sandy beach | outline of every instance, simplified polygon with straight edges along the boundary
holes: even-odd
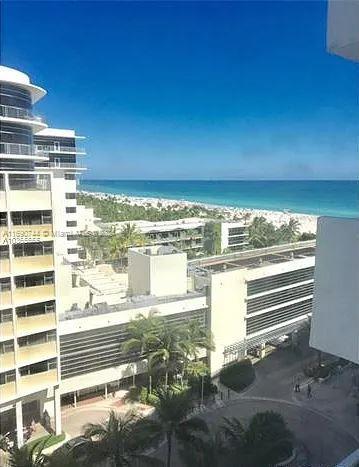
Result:
[[[298,220],[300,233],[307,232],[316,233],[317,221],[318,217],[313,215],[283,211],[275,211],[256,209],[239,208],[235,207],[216,205],[209,204],[184,200],[178,200],[161,198],[143,197],[137,197],[120,194],[111,194],[98,192],[80,191],[80,193],[91,195],[103,199],[110,198],[115,199],[119,202],[125,202],[134,205],[150,207],[159,209],[164,208],[180,209],[186,207],[202,207],[205,209],[218,210],[228,221],[244,219],[249,223],[255,216],[263,216],[277,227],[289,222],[290,219]]]

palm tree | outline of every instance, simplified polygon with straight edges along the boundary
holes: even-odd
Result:
[[[218,432],[213,435],[207,436],[205,439],[199,438],[190,444],[186,445],[179,450],[180,457],[185,466],[190,467],[196,466],[197,467],[222,467],[227,464],[223,461],[226,454],[226,450],[221,433]]]
[[[145,460],[152,465],[163,465],[161,461],[149,457],[143,454],[143,450],[149,447],[151,439],[144,435],[140,419],[134,412],[130,411],[123,415],[119,415],[111,411],[108,419],[104,422],[97,424],[88,423],[84,428],[84,435],[87,437],[95,437],[99,450],[109,457],[110,457],[115,467],[121,467],[133,465],[133,462],[138,461]]]
[[[163,318],[158,315],[158,310],[150,310],[147,316],[143,314],[138,314],[134,320],[131,320],[127,326],[127,331],[130,337],[123,344],[122,350],[126,353],[138,352],[140,359],[147,358],[147,364],[149,376],[149,394],[152,390],[152,383],[151,366],[148,360],[148,354],[157,340],[156,335],[163,324]]]
[[[192,409],[192,403],[188,391],[180,391],[174,387],[169,387],[165,388],[160,388],[155,391],[158,398],[156,405],[156,418],[152,420],[148,419],[143,421],[143,431],[149,439],[157,439],[164,436],[167,442],[167,455],[166,466],[170,467],[172,454],[172,443],[174,438],[183,446],[198,442],[198,436],[208,432],[208,428],[206,422],[202,419],[198,417],[189,417]]]
[[[181,346],[188,360],[193,360],[197,361],[199,352],[202,349],[209,351],[215,350],[212,333],[203,327],[198,320],[188,320],[182,327],[182,339]]]
[[[15,447],[14,449],[10,450],[9,467],[64,467],[62,466],[71,467],[80,467],[80,464],[75,460],[71,454],[60,452],[47,455],[43,452],[52,436],[51,434],[49,436],[36,442],[29,447],[29,446],[25,444],[20,448]],[[88,458],[88,465],[92,465],[92,464]]]
[[[165,373],[165,387],[169,386],[168,385],[169,374],[180,368],[183,364],[185,357],[181,343],[182,339],[181,338],[183,329],[181,326],[171,325],[165,323],[159,328],[159,332],[154,336],[154,340],[148,355],[148,361],[152,368],[164,369]]]
[[[255,248],[261,248],[265,247],[270,246],[276,243],[276,230],[273,224],[269,222],[262,216],[256,216],[253,220],[248,229],[249,235],[249,241],[251,245]]]
[[[295,241],[298,237],[300,224],[298,220],[291,218],[287,224],[282,224],[278,232],[280,240],[284,241],[285,242],[291,242]]]

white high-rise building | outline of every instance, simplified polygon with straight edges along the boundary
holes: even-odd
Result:
[[[48,160],[35,163],[37,167],[45,171],[51,170],[53,174],[53,183],[56,196],[54,200],[56,204],[55,208],[57,212],[62,214],[57,216],[57,222],[54,226],[55,231],[59,233],[59,252],[64,255],[69,262],[74,263],[79,262],[77,235],[79,228],[77,217],[77,203],[76,199],[77,187],[77,175],[87,169],[78,159],[78,156],[83,157],[86,153],[85,149],[77,145],[77,140],[83,140],[84,137],[76,135],[74,130],[47,128],[38,132],[34,137],[35,152],[39,154],[47,154]]]
[[[57,169],[58,160],[52,157],[52,150],[34,145],[35,134],[42,134],[49,137],[54,134],[43,120],[33,114],[33,105],[47,94],[45,90],[31,83],[27,75],[11,68],[0,66],[0,232],[1,238],[0,255],[0,403],[1,431],[10,431],[16,427],[18,445],[23,444],[23,426],[40,419],[45,409],[54,417],[55,433],[61,433],[60,395],[59,389],[60,377],[58,322],[59,309],[71,307],[72,300],[83,305],[86,298],[86,288],[72,288],[71,267],[64,264],[64,257],[69,254],[68,224],[71,214],[76,214],[76,183],[73,176],[73,167],[65,166],[65,170]],[[67,210],[66,192],[70,193],[75,212]],[[66,132],[61,144],[75,139],[75,132]],[[63,153],[69,157],[71,142]]]

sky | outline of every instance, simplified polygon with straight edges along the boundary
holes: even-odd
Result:
[[[2,3],[1,26],[1,64],[25,71],[34,83],[47,89],[48,95],[36,105],[36,114],[45,116],[49,125],[59,128],[74,128],[78,134],[86,136],[86,164],[90,167],[85,178],[122,179],[352,179],[357,177],[359,167],[358,152],[359,117],[358,94],[358,65],[326,53],[326,2],[322,1],[155,2],[7,1]]]

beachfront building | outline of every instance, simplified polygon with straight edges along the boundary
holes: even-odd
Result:
[[[62,214],[57,217],[58,221],[54,228],[58,234],[59,240],[59,251],[69,262],[74,263],[79,262],[79,248],[77,240],[77,234],[79,230],[77,210],[78,208],[76,199],[77,189],[77,176],[87,168],[78,160],[78,156],[83,157],[86,153],[85,149],[77,145],[77,140],[82,140],[85,138],[77,135],[74,130],[51,128],[46,128],[34,134],[34,145],[36,154],[42,154],[47,156],[46,160],[38,161],[36,164],[37,169],[52,172],[53,187],[56,194],[54,201],[56,203],[55,210]]]
[[[359,365],[359,219],[350,219],[322,217],[318,219],[316,264],[312,324],[311,328],[310,345],[319,350],[346,359]]]
[[[1,226],[0,332],[1,344],[0,363],[1,367],[0,380],[1,415],[2,427],[6,427],[16,417],[17,439],[19,446],[23,441],[23,422],[27,423],[34,412],[42,413],[45,404],[51,402],[54,406],[56,433],[61,433],[61,422],[59,398],[59,360],[56,309],[56,239],[53,235],[54,219],[54,185],[51,171],[37,170],[34,163],[48,160],[46,155],[36,152],[33,143],[33,135],[47,126],[40,118],[34,116],[32,106],[45,95],[46,91],[31,83],[27,75],[6,67],[0,67],[0,91],[1,103],[0,112],[1,134],[1,190],[0,194]]]
[[[216,349],[210,356],[211,373],[216,375],[222,366],[243,357],[251,350],[259,350],[262,357],[265,353],[266,344],[281,336],[291,333],[305,324],[311,315],[315,256],[315,242],[308,241],[213,257],[189,262],[189,268],[194,281],[195,290],[208,290],[208,301],[210,309],[210,327],[215,337]]]
[[[63,201],[56,176],[50,165],[49,152],[38,150],[34,144],[34,136],[47,128],[46,122],[33,114],[33,105],[46,94],[45,90],[31,83],[27,75],[11,68],[0,66],[0,226],[1,241],[0,272],[0,412],[2,433],[16,429],[18,446],[23,443],[23,427],[33,420],[38,421],[46,409],[53,416],[55,432],[61,434],[60,394],[59,385],[60,381],[58,315],[59,309],[71,307],[71,301],[85,305],[88,288],[73,287],[71,269],[63,263],[61,240],[55,231],[62,223],[63,211],[58,208]]]
[[[212,220],[209,219],[193,217],[175,220],[154,222],[141,220],[127,222],[95,223],[104,230],[113,230],[118,233],[129,223],[136,226],[137,230],[145,236],[147,243],[152,245],[173,246],[182,251],[187,252],[190,256],[195,256],[203,252],[205,236],[205,225]],[[242,222],[223,222],[217,221],[220,226],[220,244],[221,252],[228,251],[239,251],[245,249],[248,244],[248,234],[246,225]]]
[[[247,226],[241,221],[239,222],[221,222],[221,252],[230,251],[240,251],[246,249],[248,246],[248,233]]]
[[[149,246],[129,249],[128,286],[126,298],[110,305],[105,301],[85,308],[73,307],[60,315],[59,331],[60,335],[61,379],[60,391],[65,401],[74,403],[90,394],[100,393],[105,396],[110,392],[132,384],[134,376],[147,372],[145,362],[139,362],[136,355],[124,354],[120,346],[128,336],[126,328],[129,321],[141,313],[145,315],[154,310],[172,321],[198,320],[214,334],[216,350],[207,355],[212,375],[216,374],[225,364],[242,357],[251,349],[260,348],[264,357],[265,343],[285,334],[291,333],[305,324],[311,313],[315,243],[310,241],[237,253],[187,262],[186,254],[171,247],[159,246]]]

